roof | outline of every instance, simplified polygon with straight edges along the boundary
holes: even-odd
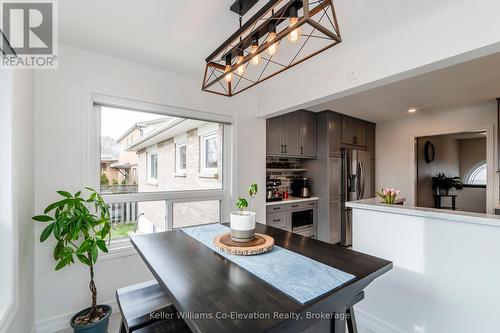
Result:
[[[202,121],[182,118],[170,117],[167,121],[145,135],[138,140],[134,142],[128,147],[125,149],[128,151],[138,151],[145,148],[172,138],[178,135],[199,127],[207,123],[206,121]]]
[[[160,118],[152,120],[141,122],[136,123],[134,124],[115,141],[119,143],[123,140],[135,130],[144,127],[158,123],[165,122],[170,118],[172,117],[166,116]]]

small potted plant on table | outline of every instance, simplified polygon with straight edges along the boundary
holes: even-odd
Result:
[[[443,173],[439,173],[432,178],[432,189],[436,195],[448,195],[450,189],[454,188],[457,190],[463,190],[463,184],[460,179],[460,177],[448,177]]]
[[[65,191],[58,191],[62,199],[47,206],[43,215],[33,216],[34,221],[48,224],[42,232],[39,240],[44,243],[52,234],[55,239],[54,258],[57,262],[55,267],[56,271],[72,264],[77,260],[89,268],[90,278],[89,287],[91,294],[91,306],[79,312],[72,317],[70,323],[76,333],[106,333],[108,328],[109,320],[112,310],[110,305],[97,305],[97,291],[94,280],[94,268],[100,251],[108,252],[105,239],[109,237],[111,228],[109,208],[99,193],[87,187],[92,193],[87,199],[82,198],[80,191],[73,195]]]
[[[250,197],[251,202],[249,211],[244,211],[248,206],[248,201],[243,198],[238,198],[236,205],[239,209],[239,211],[233,212],[231,213],[230,217],[231,239],[236,242],[247,242],[253,240],[255,237],[255,219],[256,213],[252,211],[253,209],[253,202],[258,190],[257,184],[251,184],[248,189],[248,193]]]

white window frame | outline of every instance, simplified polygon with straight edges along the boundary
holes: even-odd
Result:
[[[148,151],[146,155],[147,155],[146,165],[147,171],[147,182],[151,184],[156,184],[158,183],[159,165],[159,154],[157,150],[153,150],[155,151]],[[155,177],[152,173],[152,165],[151,158],[156,155],[156,174]]]
[[[100,152],[100,123],[101,119],[100,108],[102,106],[126,109],[181,117],[222,124],[221,128],[223,141],[222,146],[223,161],[222,168],[222,189],[200,190],[164,191],[120,194],[102,195],[107,203],[157,201],[164,201],[167,207],[165,221],[168,230],[172,229],[173,202],[180,202],[214,200],[220,200],[220,208],[221,222],[229,222],[229,216],[235,196],[238,192],[237,175],[237,161],[233,158],[236,156],[235,149],[237,145],[237,139],[235,122],[232,116],[145,102],[87,91],[87,112],[83,130],[85,146],[84,157],[87,162],[85,166],[83,183],[94,188],[99,188]],[[131,245],[128,237],[111,241],[109,254],[104,255],[102,259],[106,260],[124,256],[137,254]]]
[[[187,160],[187,140],[183,141],[182,141],[175,143],[175,161],[176,165],[175,170],[175,176],[186,176]],[[181,167],[181,155],[180,151],[182,147],[186,147],[185,153],[186,155],[186,167],[182,168]]]
[[[211,133],[204,134],[200,136],[200,171],[202,175],[209,176],[213,176],[217,174],[218,172],[218,167],[214,168],[208,168],[206,167],[207,159],[206,142],[211,139],[215,139],[216,141],[216,146],[218,149],[218,132],[209,132]]]
[[[485,184],[482,184],[470,182],[471,178],[477,175],[481,170],[479,170],[480,168],[486,172],[486,177],[487,175],[487,162],[484,160],[474,164],[467,172],[465,175],[464,180],[464,184],[467,185],[477,185],[486,186],[487,184],[487,178]]]

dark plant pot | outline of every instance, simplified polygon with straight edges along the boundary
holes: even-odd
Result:
[[[445,189],[439,188],[439,195],[448,195],[449,193],[449,189]]]
[[[112,312],[111,306],[107,305],[98,305],[98,307],[102,307],[107,309],[108,311],[107,315],[97,322],[88,325],[82,326],[73,324],[74,319],[88,311],[91,308],[87,308],[79,312],[72,317],[70,321],[71,326],[73,327],[74,333],[107,333],[108,328],[109,324],[109,318]]]

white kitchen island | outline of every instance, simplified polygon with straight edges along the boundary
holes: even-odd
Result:
[[[445,333],[500,332],[500,216],[394,205],[381,204],[376,198],[345,203],[353,209],[353,249],[392,261],[395,268],[366,288],[366,299],[356,306],[359,324],[377,333],[392,332]]]

